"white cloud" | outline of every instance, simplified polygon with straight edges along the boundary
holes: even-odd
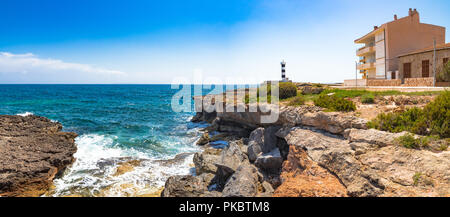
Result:
[[[72,72],[93,73],[97,74],[118,75],[125,75],[125,73],[120,71],[101,68],[85,64],[62,62],[64,61],[53,59],[42,59],[38,57],[31,53],[21,54],[14,54],[6,52],[0,52],[0,73],[29,73],[38,72],[40,73],[44,71],[48,73],[57,72],[59,73],[64,72]]]
[[[41,58],[31,53],[19,54],[15,54],[7,52],[0,52],[0,83],[115,83],[120,82],[128,75],[121,71],[107,69],[86,64],[63,62],[65,61],[54,59],[47,59]]]

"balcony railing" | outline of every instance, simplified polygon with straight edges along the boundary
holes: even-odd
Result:
[[[360,70],[364,70],[368,69],[375,68],[375,62],[365,62],[367,63],[358,64],[357,69]]]
[[[369,46],[367,46],[357,49],[356,54],[358,55],[356,56],[361,56],[365,54],[370,53],[375,51],[375,47],[373,46],[367,47]]]

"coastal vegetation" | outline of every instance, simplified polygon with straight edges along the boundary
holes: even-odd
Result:
[[[244,101],[247,105],[249,103],[262,102],[266,102],[271,103],[272,95],[272,85],[269,85],[265,84],[260,86],[257,90],[257,94],[256,98],[252,97],[250,97],[249,93],[246,93],[245,96]],[[279,90],[279,99],[282,100],[291,98],[297,96],[297,88],[294,83],[288,82],[280,82],[279,84],[278,82]],[[262,89],[267,91],[267,97],[260,97],[260,94]]]
[[[375,102],[375,97],[373,93],[367,93],[369,94],[365,94],[361,96],[361,102],[365,104],[370,104]]]
[[[314,100],[314,104],[317,106],[328,109],[330,111],[343,111],[347,112],[356,110],[356,108],[355,104],[351,101],[335,95],[329,95],[321,94],[315,99]]]
[[[296,96],[291,99],[290,100],[288,104],[288,106],[300,106],[305,104],[305,100],[303,96],[302,95],[298,95]]]
[[[423,109],[414,107],[402,112],[386,113],[388,114],[381,113],[373,120],[368,123],[368,127],[391,132],[399,132],[406,131],[421,135],[436,135],[442,138],[450,138],[450,91],[444,91],[433,101],[426,105]]]

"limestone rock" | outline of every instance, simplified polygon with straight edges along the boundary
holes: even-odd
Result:
[[[334,174],[347,188],[348,195],[361,197],[372,196],[450,196],[450,155],[448,151],[437,153],[425,150],[415,150],[393,145],[390,139],[403,135],[402,133],[394,134],[372,130],[350,130],[347,140],[338,136],[322,132],[315,132],[297,127],[289,130],[285,129],[279,131],[278,134],[284,137],[289,145],[303,149],[310,159]]]
[[[207,150],[201,153],[198,153],[194,154],[193,160],[196,170],[196,175],[200,175],[204,173],[214,173],[217,171],[217,167],[215,164],[219,161],[220,157],[220,156],[212,151],[209,151],[214,148],[208,148]]]
[[[294,146],[290,146],[290,150],[287,161],[283,162],[283,171],[281,176],[283,180],[283,183],[276,190],[273,196],[278,197],[343,197],[347,196],[347,191],[344,185],[340,183],[339,179],[325,169],[321,167],[315,162],[310,159],[307,154],[302,148],[292,145]]]
[[[161,194],[162,197],[199,197],[204,195],[208,190],[205,184],[201,178],[188,175],[183,176],[177,175],[179,176],[172,176],[167,179],[164,189]]]
[[[271,152],[266,153],[259,156],[258,157],[255,162],[255,166],[265,171],[277,173],[280,169],[282,165],[283,161],[280,152],[278,148],[274,148]]]
[[[371,129],[366,130],[358,129],[351,129],[349,132],[347,137],[350,142],[359,142],[373,144],[379,147],[390,146],[388,145],[393,145],[395,144],[395,140],[399,137],[405,135],[405,131],[404,133],[393,133]]]
[[[277,148],[277,138],[275,134],[279,129],[281,127],[274,126],[272,126],[265,129],[263,128],[259,128],[253,131],[250,135],[249,140],[249,144],[247,152],[249,157],[249,160],[252,162],[256,160],[260,154],[262,154],[270,152],[274,149]]]
[[[248,159],[246,155],[242,153],[241,149],[236,143],[232,142],[229,146],[222,151],[219,162],[215,164],[217,168],[216,177],[217,175],[217,180],[216,180],[218,185],[222,186],[229,177],[235,173],[235,172],[240,165],[248,162]]]
[[[360,118],[347,114],[336,112],[317,112],[313,113],[307,113],[303,115],[301,120],[301,124],[306,126],[310,126],[330,132],[336,134],[343,134],[346,129],[354,128],[359,129],[367,129],[367,120]]]
[[[258,192],[258,180],[257,169],[252,165],[247,163],[241,165],[236,171],[229,179],[226,184],[222,192],[224,197],[255,197]]]
[[[32,115],[27,117],[0,115],[0,196],[39,196],[45,193],[51,185],[53,180],[57,175],[62,173],[65,168],[75,161],[73,155],[77,149],[74,140],[77,135],[75,133],[61,132],[62,128],[62,124],[53,122],[46,118]]]

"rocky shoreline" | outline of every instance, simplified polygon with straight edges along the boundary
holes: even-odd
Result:
[[[203,152],[195,154],[194,159],[196,174],[192,175],[169,177],[160,196],[167,197],[284,197],[381,197],[392,196],[397,197],[450,196],[450,154],[448,150],[441,151],[409,149],[396,144],[396,139],[406,133],[391,133],[367,128],[365,119],[356,117],[349,113],[325,112],[319,107],[311,106],[294,107],[282,106],[279,111],[279,120],[273,124],[259,124],[263,112],[206,112],[205,109],[197,113],[192,122],[210,122],[198,144],[205,147]],[[228,146],[222,149],[214,147],[214,143],[218,138],[228,141]]]
[[[0,196],[7,196],[12,197],[23,196],[27,197],[32,196],[40,196],[47,192],[51,187],[54,179],[63,173],[66,167],[73,163],[75,159],[73,155],[76,151],[75,139],[77,134],[69,132],[62,132],[62,125],[45,118],[32,115],[26,116],[18,116],[0,115]]]
[[[168,178],[161,193],[161,197],[389,197],[420,197],[424,196],[437,197],[450,197],[450,153],[448,149],[443,150],[433,149],[433,144],[427,149],[410,149],[397,144],[396,139],[407,133],[392,133],[366,128],[367,121],[351,113],[333,112],[324,112],[322,108],[314,106],[282,107],[278,110],[279,120],[272,124],[260,124],[263,112],[208,112],[204,109],[192,118],[193,122],[209,122],[197,144],[203,147],[203,151],[194,154],[193,159],[196,174],[173,176]],[[32,115],[24,116],[0,115],[0,196],[14,197],[19,196],[40,196],[51,190],[53,180],[62,174],[75,160],[73,156],[77,149],[75,143],[76,133],[62,132],[62,125],[45,118]],[[140,161],[131,160],[118,165],[115,176],[131,171]],[[176,159],[160,162],[169,164],[192,154],[180,154]]]

